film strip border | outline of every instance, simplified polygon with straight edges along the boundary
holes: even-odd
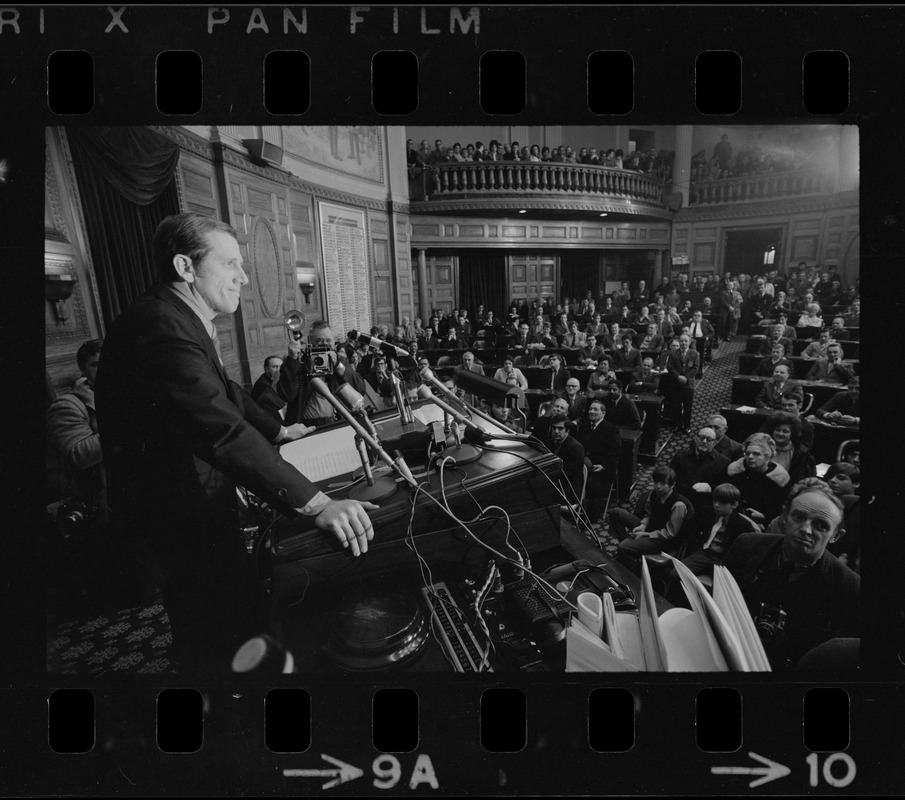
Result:
[[[641,683],[628,687],[583,682],[530,687],[460,685],[453,699],[443,687],[346,686],[339,682],[313,689],[244,687],[196,689],[59,689],[46,694],[43,737],[38,697],[22,704],[23,731],[33,734],[30,768],[52,764],[53,778],[96,775],[102,795],[113,786],[192,790],[205,775],[204,794],[219,794],[239,777],[250,794],[276,787],[285,791],[321,791],[349,782],[357,793],[378,790],[546,794],[679,793],[731,793],[770,784],[769,790],[793,794],[896,792],[893,765],[901,742],[885,722],[903,711],[901,693],[889,687],[761,685],[731,686]],[[29,783],[38,793],[49,776]],[[24,741],[7,748],[13,757]],[[178,775],[165,767],[180,763]]]
[[[92,122],[121,122],[139,113],[143,122],[211,119],[221,124],[249,114],[295,123],[328,119],[335,124],[375,114],[389,125],[424,116],[441,125],[461,121],[463,112],[473,121],[562,117],[563,121],[605,125],[654,114],[715,122],[796,116],[804,120],[870,113],[881,96],[894,94],[892,76],[876,69],[885,57],[867,31],[894,37],[903,20],[890,9],[840,8],[829,14],[818,8],[720,10],[689,7],[612,8],[567,6],[372,6],[192,7],[93,6],[0,7],[0,69],[16,79],[7,85],[9,99],[23,102],[48,125],[79,117]]]

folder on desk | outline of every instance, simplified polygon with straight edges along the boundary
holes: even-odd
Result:
[[[770,667],[740,590],[728,570],[718,564],[714,571],[714,597],[710,595],[695,575],[680,561],[671,559],[692,608],[672,608],[658,616],[647,562],[642,561],[641,597],[637,614],[616,612],[611,597],[604,592],[599,607],[594,594],[586,593],[578,597],[579,614],[573,617],[566,636],[567,648],[566,671],[670,671],[674,672],[769,671]],[[598,606],[603,623],[600,637],[596,634]]]

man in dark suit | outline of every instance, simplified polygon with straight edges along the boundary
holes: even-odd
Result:
[[[840,391],[835,394],[814,413],[821,419],[847,425],[860,425],[860,380],[857,375],[848,380],[847,391]]]
[[[279,380],[282,361],[281,356],[273,355],[266,358],[264,364],[264,371],[254,384],[251,393],[252,398],[265,410],[274,414],[276,419],[283,421],[280,412],[286,404],[277,392],[276,385]]]
[[[610,379],[606,384],[607,396],[605,400],[607,407],[607,419],[616,426],[639,431],[641,427],[641,420],[639,411],[633,400],[623,395],[623,384],[617,379]]]
[[[562,414],[554,414],[549,420],[549,437],[546,443],[552,453],[563,460],[563,477],[560,482],[561,487],[569,505],[575,504],[580,501],[583,483],[584,449],[580,442],[570,435],[570,428],[568,419]]]
[[[700,356],[697,351],[690,349],[690,335],[682,334],[679,339],[679,349],[676,351],[670,350],[666,364],[667,371],[671,379],[671,394],[672,416],[678,428],[686,433],[690,432],[692,408],[696,383],[696,377],[700,370]]]
[[[244,641],[264,631],[266,614],[254,571],[238,528],[236,483],[241,484],[285,514],[308,516],[312,526],[331,534],[356,555],[366,551],[374,530],[366,512],[373,504],[331,500],[281,456],[274,445],[299,437],[309,430],[304,424],[286,428],[258,406],[244,389],[229,379],[219,357],[215,316],[236,312],[242,286],[248,284],[234,228],[198,213],[183,213],[163,220],[154,237],[154,259],[162,282],[122,313],[108,329],[97,377],[96,396],[112,518],[160,574],[180,675],[207,677],[229,674],[232,657]]]
[[[761,408],[766,408],[774,410],[781,410],[782,404],[782,397],[788,394],[795,394],[803,398],[803,391],[800,385],[790,379],[790,367],[784,364],[778,364],[774,369],[773,376],[771,380],[764,383],[756,399],[756,407]]]
[[[622,335],[619,348],[614,352],[614,365],[616,370],[630,372],[634,375],[640,373],[642,361],[642,354],[640,350],[632,346],[632,336],[624,334]]]
[[[855,373],[853,367],[843,361],[842,348],[838,343],[831,341],[827,348],[827,360],[817,360],[811,367],[807,375],[807,380],[844,384],[848,383]]]
[[[621,449],[621,441],[619,428],[604,419],[606,412],[603,400],[596,399],[591,401],[588,407],[587,419],[579,429],[578,437],[585,450],[585,462],[589,469],[588,486],[586,492],[586,510],[593,523],[597,521],[616,475]]]
[[[580,384],[577,378],[570,377],[565,384],[565,394],[564,398],[568,404],[567,416],[571,422],[576,423],[584,414],[587,407],[587,396],[580,393]]]
[[[712,414],[707,421],[707,425],[714,431],[716,438],[713,449],[714,453],[725,456],[732,462],[743,456],[743,448],[741,444],[726,435],[728,424],[726,418],[718,414]]]
[[[532,332],[527,322],[522,322],[519,326],[519,330],[510,337],[508,345],[510,348],[514,348],[526,350],[531,345],[539,342],[538,336]]]
[[[563,362],[561,356],[554,353],[549,358],[550,373],[545,379],[545,387],[558,396],[564,396],[566,383],[571,376],[570,371],[563,366]]]
[[[689,334],[699,354],[704,358],[709,352],[709,347],[715,335],[715,332],[710,322],[703,318],[703,313],[699,310],[694,312],[689,327]]]

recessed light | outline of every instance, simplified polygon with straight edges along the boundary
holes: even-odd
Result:
[[[601,212],[599,216],[604,217],[608,216],[608,214],[607,212],[603,212],[602,214]]]
[[[526,209],[523,209],[518,212],[519,214],[523,214],[527,213]]]

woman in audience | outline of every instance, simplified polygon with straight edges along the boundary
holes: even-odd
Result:
[[[776,452],[773,460],[786,469],[793,484],[804,478],[816,476],[816,467],[815,460],[808,449],[800,447],[801,425],[800,419],[793,415],[779,410],[770,416],[762,431],[773,437]]]
[[[617,377],[614,370],[612,360],[608,355],[598,360],[595,370],[589,377],[586,392],[591,395],[602,399],[607,396],[607,385],[608,381]]]
[[[504,361],[502,367],[495,372],[494,379],[501,382],[518,387],[523,390],[528,389],[528,382],[522,371],[514,366],[514,359],[507,357]]]
[[[815,303],[811,303],[806,306],[804,313],[802,313],[797,323],[796,327],[807,327],[824,328],[824,322],[821,316],[821,310],[819,305]]]
[[[775,442],[768,434],[758,432],[750,435],[744,442],[744,454],[742,458],[730,464],[728,468],[728,481],[737,487],[741,494],[740,510],[759,524],[765,524],[779,515],[790,484],[789,474],[783,467],[774,461],[776,450]]]

